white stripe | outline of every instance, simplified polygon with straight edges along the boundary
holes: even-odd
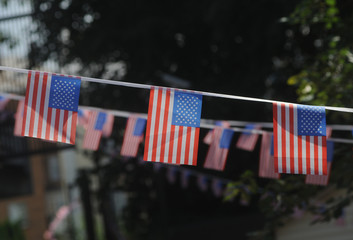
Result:
[[[56,110],[54,109],[52,109],[52,113],[51,122],[49,123],[50,125],[50,129],[49,140],[54,140],[54,132],[55,124]]]
[[[281,104],[277,104],[277,138],[278,160],[278,171],[279,173],[283,173],[282,164],[282,134],[281,125],[284,124],[280,121],[282,121],[281,112]],[[274,154],[276,154],[275,152]]]
[[[160,105],[159,124],[158,132],[157,136],[157,140],[156,157],[156,162],[159,162],[163,159],[160,159],[161,155],[161,145],[163,134],[162,135],[163,130],[164,116],[165,111],[166,111],[165,107],[166,101],[166,90],[164,87],[162,90],[162,97]]]
[[[62,138],[64,117],[64,112],[65,110],[60,109],[59,114],[59,123],[58,136],[58,140],[59,142],[63,142]]]
[[[159,88],[155,88],[154,91],[154,95],[152,104],[152,108],[151,121],[150,130],[149,135],[150,133],[149,139],[148,154],[147,161],[151,161],[152,159],[153,143],[153,139],[155,128],[156,111],[157,111],[158,98]]]
[[[42,137],[45,138],[46,133],[47,125],[51,123],[48,123],[48,112],[49,96],[50,92],[51,80],[52,75],[50,74],[48,74],[47,79],[47,83],[45,95],[44,102],[43,120],[42,129]]]
[[[290,164],[290,122],[289,109],[289,105],[286,104],[285,107],[285,134],[286,156],[286,173],[291,173]]]
[[[319,175],[323,175],[323,163],[322,148],[322,137],[320,136],[318,136],[318,171]]]
[[[302,136],[301,139],[302,137],[302,164],[303,174],[307,174],[308,170],[306,166],[307,166],[306,164],[307,160],[306,151],[306,136]]]
[[[66,140],[63,140],[67,143],[70,143],[71,131],[72,123],[73,113],[72,111],[68,111],[67,127],[66,136]]]
[[[31,75],[30,85],[29,87],[28,102],[27,109],[26,120],[24,136],[29,136],[29,129],[31,124],[34,124],[30,122],[31,116],[31,110],[32,104],[33,92],[34,86],[35,72],[32,72]]]
[[[314,157],[314,147],[315,149],[314,140],[314,136],[310,136],[310,172],[313,176],[315,174],[315,170]]]
[[[298,121],[297,114],[297,106],[295,103],[293,106],[293,126],[294,132],[293,130],[294,140],[293,146],[294,148],[294,173],[298,174],[299,172],[298,155],[298,129],[297,131],[298,126],[297,121]]]
[[[193,162],[194,154],[193,156],[194,150],[194,145],[196,132],[196,128],[194,127],[192,127],[191,130],[190,144],[189,153],[189,161],[188,165],[192,165],[193,163]]]
[[[187,137],[187,127],[185,126],[183,126],[181,127],[182,131],[182,143],[180,157],[181,155],[180,164],[185,164],[185,153]]]
[[[171,134],[172,114],[173,110],[174,98],[174,90],[172,90],[170,91],[169,104],[168,114],[167,127],[166,140],[165,149],[164,162],[167,163],[170,156],[169,155],[169,149],[171,142],[171,138],[170,140]]]
[[[43,72],[40,72],[38,82],[37,93],[36,106],[34,115],[33,132],[33,137],[37,137],[39,116],[40,110],[41,98],[41,94],[43,82]]]
[[[173,150],[172,159],[172,163],[175,164],[176,164],[177,153],[178,143],[179,130],[179,126],[175,126],[174,141]]]

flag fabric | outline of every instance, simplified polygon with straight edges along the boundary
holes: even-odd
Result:
[[[4,110],[6,106],[10,100],[11,99],[9,99],[5,97],[0,95],[0,111]]]
[[[78,109],[78,125],[83,126],[86,130],[88,123],[90,114],[90,110]]]
[[[29,71],[28,75],[24,110],[22,131],[21,135],[53,141],[74,144],[75,142],[76,129],[78,105],[81,81],[79,78],[70,77],[41,72]]]
[[[196,165],[199,139],[199,129],[201,117],[202,99],[202,95],[194,93],[190,91],[180,91],[172,89],[153,87],[150,92],[150,97],[148,113],[146,136],[144,158],[145,161],[160,162],[176,164]]]
[[[181,186],[184,190],[185,189],[187,188],[189,183],[189,179],[191,175],[191,173],[187,170],[183,170],[181,173],[180,182],[181,180]]]
[[[212,142],[214,133],[214,129],[213,129],[209,131],[206,135],[203,140],[204,143],[209,145]],[[224,127],[225,128],[229,128],[230,126],[229,122],[227,121],[216,121],[215,125],[218,126]]]
[[[177,171],[175,167],[168,167],[167,170],[167,179],[170,184],[174,184],[176,181],[177,175],[176,177]]]
[[[326,126],[326,139],[330,138],[332,134],[332,127]]]
[[[106,121],[107,115],[106,113],[94,111],[91,111],[87,128],[85,133],[82,147],[85,149],[93,150],[97,150],[99,146],[100,140],[101,140],[103,127]]]
[[[138,148],[143,139],[143,134],[145,129],[146,123],[146,119],[139,117],[141,116],[135,115],[133,115],[128,118],[125,131],[124,136],[123,142],[120,155],[130,157],[136,157],[138,152]]]
[[[197,180],[197,184],[200,190],[203,192],[207,191],[208,187],[208,179],[207,177],[200,174],[199,176],[198,174]]]
[[[327,140],[327,175],[307,175],[306,178],[305,183],[308,184],[316,185],[327,186],[328,184],[331,171],[331,167],[333,159],[334,149],[334,142]]]
[[[222,180],[215,178],[212,179],[211,187],[213,194],[217,197],[221,197],[224,193],[223,187],[223,183]]]
[[[271,150],[273,147],[273,137],[272,133],[264,132],[262,136],[259,164],[259,177],[268,178],[278,179],[280,178],[280,174],[275,172],[273,155],[271,155]]]
[[[107,138],[111,136],[114,124],[114,115],[107,113],[107,118],[105,123],[104,124],[102,131],[102,136]]]
[[[229,149],[234,132],[233,130],[220,127],[216,126],[214,130],[212,143],[210,144],[209,148],[204,165],[205,169],[206,168],[222,171],[220,170],[224,170],[225,165],[229,150]]]
[[[248,132],[243,132],[240,136],[236,144],[236,147],[247,151],[253,151],[258,139],[259,135],[260,134],[256,134]],[[246,130],[259,130],[261,129],[261,125],[249,124],[248,123],[245,127]]]
[[[16,136],[21,136],[22,130],[23,113],[24,111],[24,100],[22,100],[18,102],[17,110],[15,115],[15,119],[14,134]]]
[[[326,130],[326,122],[325,107],[298,105],[295,104],[273,103],[273,120],[274,142],[274,151],[275,171],[280,173],[308,174],[313,175],[327,175]]]

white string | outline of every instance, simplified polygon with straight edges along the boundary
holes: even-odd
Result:
[[[293,103],[285,102],[265,99],[248,97],[238,96],[234,95],[224,94],[209,92],[197,91],[193,91],[193,92],[207,96],[231,99],[259,102],[268,103],[275,103],[294,104],[296,103]],[[96,78],[82,77],[80,77],[82,81],[93,82],[113,85],[145,89],[150,89],[153,87],[159,87],[153,85],[133,83],[129,82],[116,81]],[[29,74],[27,73],[31,70],[10,67],[2,66],[0,66],[0,70],[15,72]],[[344,112],[348,112],[353,113],[353,108],[338,107],[326,106],[322,106],[326,108],[324,109],[335,111]],[[178,89],[181,90],[185,90],[183,89]],[[173,89],[175,88],[171,88],[169,89]]]

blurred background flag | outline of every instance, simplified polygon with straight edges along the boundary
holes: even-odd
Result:
[[[80,91],[81,81],[79,78],[73,78],[64,76],[54,75],[49,73],[29,71],[28,75],[26,92],[22,131],[22,136],[26,136],[60,142],[74,144],[75,142],[78,104]]]
[[[307,175],[306,178],[305,183],[307,184],[318,185],[327,186],[329,181],[330,174],[332,165],[334,150],[334,142],[327,140],[327,175]]]
[[[274,149],[275,171],[281,173],[320,175],[327,175],[326,138],[326,116],[324,107],[289,104],[273,103],[273,120],[274,142]]]
[[[197,156],[202,103],[202,95],[184,91],[179,91],[172,89],[153,87],[150,92],[150,96],[148,114],[145,146],[144,159],[146,161],[170,163],[177,164],[196,165],[197,160]]]
[[[224,169],[230,146],[234,132],[234,131],[230,129],[226,129],[218,126],[214,128],[213,139],[208,151],[204,165],[205,168],[208,168],[220,171]]]
[[[84,136],[83,145],[82,147],[85,149],[96,150],[98,149],[102,134],[103,127],[106,121],[107,115],[106,113],[94,111],[91,111],[87,128]]]
[[[209,145],[210,144],[211,144],[213,137],[214,133],[214,129],[213,129],[209,131],[206,135],[203,140],[204,143]],[[227,121],[216,121],[215,125],[218,126],[224,127],[225,128],[229,128],[230,126],[229,122]]]
[[[217,197],[221,197],[222,196],[224,192],[223,188],[223,184],[222,180],[217,178],[213,178],[212,181],[211,186],[213,194]]]
[[[22,100],[18,102],[17,110],[15,115],[15,119],[14,134],[16,136],[21,136],[22,130],[23,113],[24,109],[24,100]]]
[[[207,191],[208,187],[208,178],[205,176],[201,174],[200,173],[197,177],[197,184],[200,190],[203,192]]]
[[[128,118],[125,131],[124,133],[124,137],[120,155],[130,157],[136,157],[138,152],[138,148],[143,139],[143,134],[145,129],[146,123],[146,119],[142,118],[137,115],[133,115]]]
[[[275,172],[273,154],[271,156],[271,149],[273,149],[273,137],[272,133],[264,132],[262,136],[259,164],[259,177],[279,179],[280,178],[280,174]]]
[[[256,134],[248,132],[243,132],[240,136],[236,144],[236,146],[237,148],[249,151],[253,151],[256,144],[259,136],[259,134]],[[261,125],[249,124],[245,126],[246,131],[247,130],[259,130],[261,129]]]
[[[107,119],[103,127],[102,132],[102,136],[105,137],[109,137],[111,136],[114,124],[114,116],[111,114],[107,113]]]
[[[90,112],[89,110],[79,109],[78,110],[78,125],[83,126],[85,128],[87,128],[88,123],[89,119]]]

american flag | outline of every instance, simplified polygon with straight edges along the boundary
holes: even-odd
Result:
[[[91,111],[87,128],[84,137],[83,144],[82,148],[92,150],[97,150],[102,136],[102,132],[105,122],[106,122],[107,114],[102,112],[92,111]]]
[[[210,144],[209,148],[204,165],[205,168],[208,168],[220,171],[224,169],[230,146],[232,138],[234,133],[233,130],[220,127],[216,126],[214,130],[213,139],[212,143]]]
[[[78,125],[82,126],[86,129],[88,124],[90,112],[89,110],[82,109],[78,109]]]
[[[332,160],[333,162],[334,146],[334,142],[327,140],[327,175],[307,175],[306,178],[305,183],[307,184],[318,185],[327,186],[328,184],[331,170]]]
[[[75,142],[76,129],[78,105],[81,81],[79,78],[75,78],[51,74],[49,73],[29,71],[28,76],[23,119],[22,136],[26,136],[60,142],[74,144]]]
[[[9,99],[5,97],[0,95],[0,111],[5,109],[6,106],[10,100],[11,99]]]
[[[204,143],[209,145],[210,144],[212,143],[214,133],[214,129],[213,129],[209,131],[206,135],[203,140]],[[218,126],[224,127],[225,128],[229,128],[230,126],[229,122],[225,121],[216,121],[215,125]]]
[[[151,88],[148,114],[146,136],[144,158],[145,161],[160,162],[178,164],[196,165],[197,159],[198,144],[202,102],[202,95],[184,91],[178,91],[173,89],[161,88]]]
[[[274,165],[274,161],[273,154],[271,157],[271,150],[273,146],[273,137],[272,133],[264,132],[262,136],[259,164],[259,177],[279,179],[280,178],[280,174],[275,172]]]
[[[21,136],[22,130],[23,113],[24,111],[24,100],[22,100],[18,102],[17,110],[15,115],[15,119],[14,134],[16,136]]]
[[[198,174],[197,180],[197,184],[200,190],[204,192],[207,191],[208,187],[208,178],[205,176],[200,174],[199,176]]]
[[[114,115],[108,113],[107,115],[107,119],[103,127],[102,132],[102,136],[105,137],[109,137],[111,136],[114,124]]]
[[[274,103],[273,106],[273,119],[274,141],[274,149],[275,171],[281,173],[307,174],[314,175],[327,175],[326,139],[326,123],[325,108],[323,107],[298,105],[294,104]]]
[[[223,181],[219,179],[215,178],[212,179],[211,187],[213,194],[217,197],[221,197],[224,193],[223,185]]]
[[[136,157],[138,152],[138,148],[143,139],[143,134],[145,129],[146,123],[146,119],[139,117],[141,116],[135,115],[133,115],[128,118],[125,131],[124,136],[123,142],[121,150],[121,156],[134,157]]]
[[[253,151],[257,141],[259,134],[256,134],[248,132],[243,132],[239,138],[236,144],[236,147],[247,151]],[[259,125],[249,124],[245,126],[246,131],[247,130],[259,130],[261,129],[261,125]]]

